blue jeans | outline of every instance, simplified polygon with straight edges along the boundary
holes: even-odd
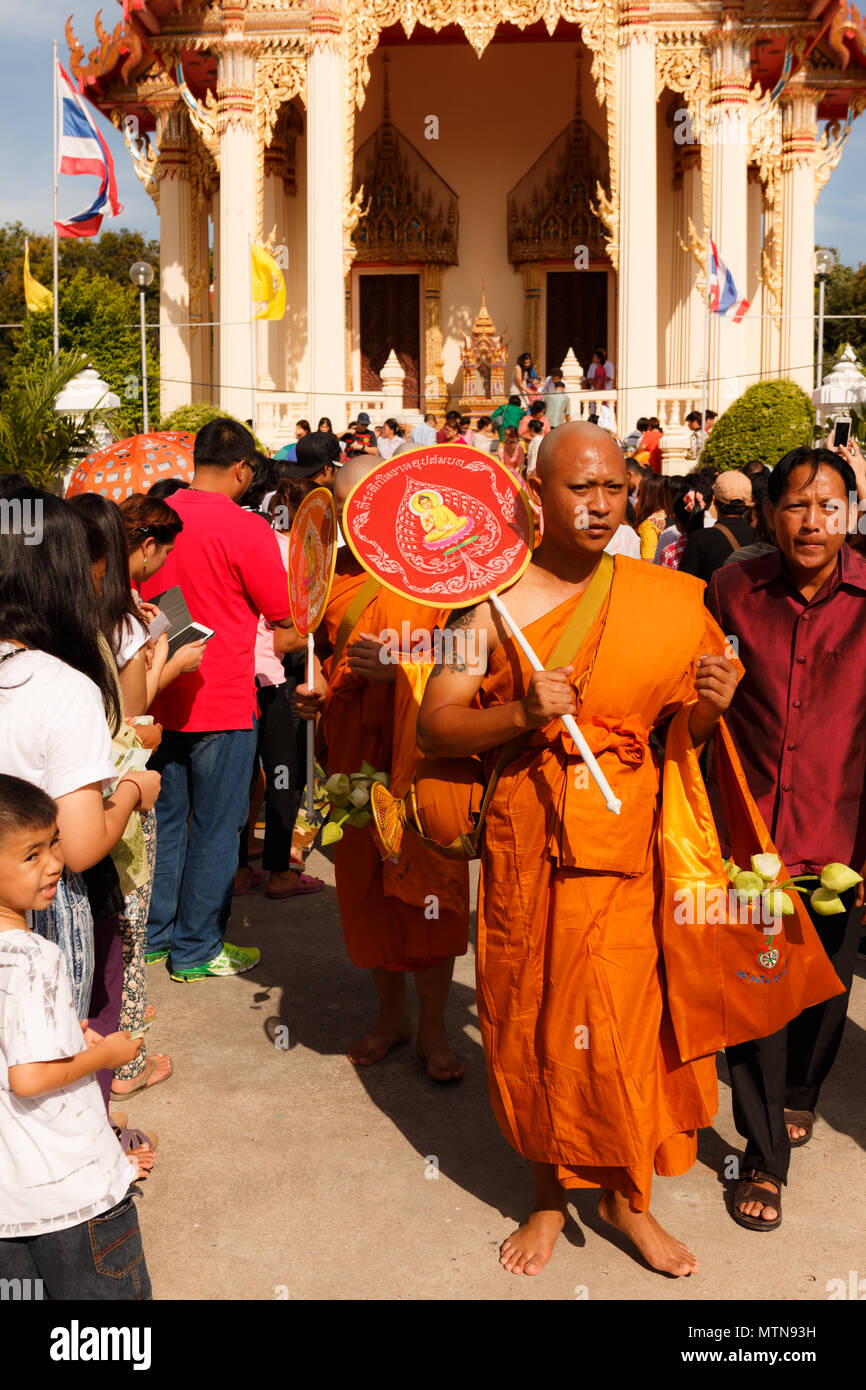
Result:
[[[257,737],[255,725],[251,729],[196,733],[163,732],[162,743],[149,764],[163,775],[157,806],[157,852],[148,923],[147,952],[170,950],[172,968],[184,971],[205,965],[220,953],[231,908],[233,887],[238,861],[238,836],[248,817],[250,786]]]
[[[144,1256],[138,1219],[132,1196],[128,1194],[117,1206],[78,1225],[36,1236],[0,1239],[0,1277],[16,1283],[9,1285],[8,1297],[41,1300],[135,1301],[151,1300],[151,1286]]]

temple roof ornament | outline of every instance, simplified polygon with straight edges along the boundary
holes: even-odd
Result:
[[[393,125],[391,119],[388,60],[386,55],[384,67],[385,81],[382,123],[355,154],[352,209],[359,212],[354,232],[355,262],[385,261],[392,263],[437,263],[448,265],[457,264],[458,224],[457,195],[415,147]],[[367,200],[366,210],[360,210],[365,189]]]
[[[553,260],[573,262],[578,245],[587,247],[591,261],[603,259],[608,252],[603,240],[607,200],[602,187],[609,179],[609,163],[606,142],[586,123],[582,112],[580,59],[577,55],[575,108],[572,120],[508,194],[508,256],[513,264]],[[591,204],[594,197],[598,199],[597,209]]]

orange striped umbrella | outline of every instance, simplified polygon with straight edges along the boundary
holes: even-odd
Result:
[[[193,454],[195,434],[185,431],[140,434],[117,442],[92,454],[75,468],[65,494],[70,497],[85,493],[95,493],[118,503],[133,493],[147,493],[152,485],[160,479],[176,478],[191,483],[193,478]]]

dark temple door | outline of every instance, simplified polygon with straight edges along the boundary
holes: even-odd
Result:
[[[380,372],[391,351],[395,350],[405,372],[403,406],[412,410],[420,410],[420,318],[419,314],[420,278],[418,274],[383,275],[364,274],[359,277],[360,307],[361,392],[382,390]]]
[[[547,272],[546,307],[546,347],[545,368],[547,372],[560,367],[568,351],[572,348],[585,373],[589,370],[593,351],[598,347],[611,347],[607,342],[607,276],[605,272],[575,271]]]

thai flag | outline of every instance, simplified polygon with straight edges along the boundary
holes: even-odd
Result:
[[[709,293],[709,311],[726,317],[732,308],[736,310],[731,317],[733,322],[739,323],[749,306],[748,300],[740,300],[732,275],[721,259],[714,241],[710,238],[711,256]]]
[[[59,221],[55,223],[59,237],[85,237],[97,235],[103,216],[117,217],[123,210],[118,200],[113,161],[106,143],[96,126],[84,100],[76,90],[62,66],[58,61],[59,120],[58,143],[59,160],[58,173],[71,175],[94,174],[101,178],[100,189],[90,206],[64,223]]]

